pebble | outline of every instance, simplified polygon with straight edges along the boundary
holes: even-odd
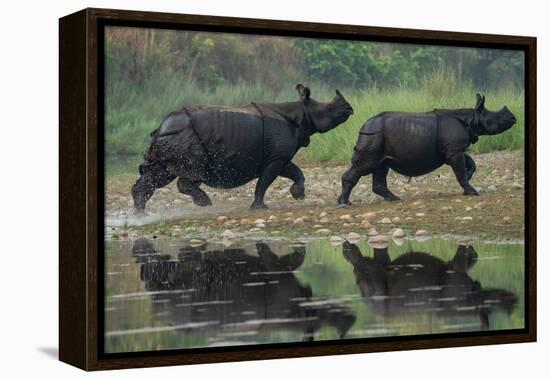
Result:
[[[253,232],[258,232],[262,230],[258,227],[253,227],[255,228],[252,228],[248,231]]]
[[[223,216],[218,216],[216,220],[217,220],[218,223],[223,223],[227,221],[228,219],[228,217],[226,216],[221,215]]]
[[[319,216],[319,218],[323,218],[327,216],[327,213],[325,212],[321,212]]]
[[[385,236],[381,235],[377,235],[370,238],[367,241],[370,246],[377,249],[382,249],[387,247],[389,243],[389,238]]]
[[[366,219],[365,219],[361,222],[360,226],[363,228],[371,228],[371,223]]]
[[[330,237],[330,242],[334,244],[338,244],[343,242],[343,238],[339,236],[334,236]]]
[[[304,218],[302,217],[298,217],[300,218],[296,218],[293,222],[294,225],[303,225],[304,223]]]
[[[374,228],[370,228],[367,233],[368,236],[374,236],[378,235],[378,233],[376,229]]]
[[[396,216],[392,218],[391,221],[391,222],[395,224],[399,223],[401,219],[399,218],[401,217]]]
[[[398,228],[393,231],[392,236],[394,238],[402,238],[406,235],[405,234],[403,230],[404,229]]]
[[[268,220],[272,221],[276,221],[278,219],[277,216],[273,215],[269,216]]]
[[[262,223],[257,223],[256,226],[256,228],[261,228],[259,229],[264,228],[265,228],[266,225]]]
[[[345,223],[341,226],[344,228],[349,228],[352,226],[348,223]]]
[[[415,216],[420,217],[424,217],[425,215],[425,213],[420,212],[415,214],[417,215]]]
[[[250,224],[250,220],[245,218],[244,218],[240,220],[240,225],[245,226],[245,225],[249,225]]]
[[[503,221],[508,222],[506,221],[511,221],[511,217],[505,216],[504,218],[503,216]]]
[[[497,191],[497,187],[495,185],[491,185],[486,188],[490,191]]]
[[[340,220],[345,221],[351,221],[353,220],[353,216],[349,214],[345,214],[345,215],[340,216]]]
[[[189,244],[192,245],[196,246],[201,245],[205,243],[203,240],[199,239],[191,239],[190,241],[189,239]]]
[[[466,221],[470,221],[474,219],[473,218],[469,216],[465,216],[467,217],[463,217],[462,220]]]
[[[266,220],[265,222],[265,219],[256,219],[254,222],[254,224],[265,224]]]
[[[346,239],[349,240],[359,240],[361,239],[361,235],[355,232],[351,232],[347,234]]]
[[[319,224],[315,224],[314,226],[313,224],[313,228],[316,229],[322,228],[323,226]]]
[[[376,213],[374,212],[367,212],[357,217],[365,219],[370,220],[374,219],[376,217]]]
[[[394,243],[398,246],[402,246],[404,244],[405,240],[405,238],[397,238],[393,237],[392,239]]]
[[[235,233],[230,230],[225,230],[222,234],[222,238],[227,239],[235,239],[236,237]]]
[[[454,208],[450,206],[445,206],[440,208],[442,209],[440,210],[445,211],[450,211]]]
[[[467,211],[471,211],[473,208],[468,206],[464,209]]]
[[[426,236],[428,234],[426,230],[421,229],[416,231],[415,236]]]
[[[322,218],[318,221],[323,224],[325,223],[328,223],[329,221],[329,219],[325,217],[323,218]]]
[[[384,224],[390,224],[393,222],[388,218],[386,217],[379,221],[379,223]]]
[[[325,228],[322,228],[317,230],[316,229],[315,234],[326,235],[330,234],[331,232],[330,230]]]
[[[456,241],[458,246],[471,246],[473,243],[472,239],[468,238],[460,238]]]

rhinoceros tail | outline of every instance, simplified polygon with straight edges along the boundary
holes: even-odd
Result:
[[[150,163],[151,163],[156,160],[156,159],[153,148],[156,143],[160,128],[157,128],[150,133],[151,139],[151,141],[148,148],[147,149],[144,154],[144,161]]]

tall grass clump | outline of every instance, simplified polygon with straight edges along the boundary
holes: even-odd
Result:
[[[308,162],[349,162],[361,127],[368,119],[384,111],[424,112],[439,108],[470,108],[474,106],[476,92],[482,92],[486,97],[486,108],[496,111],[505,105],[516,115],[518,122],[510,131],[494,136],[483,136],[470,148],[474,153],[485,153],[498,150],[511,150],[524,148],[524,92],[511,87],[484,91],[478,91],[469,84],[459,84],[453,76],[442,71],[436,73],[432,81],[424,80],[419,88],[405,88],[381,89],[374,86],[363,90],[339,88],[355,110],[346,123],[327,133],[314,135],[308,148],[302,149],[296,159]],[[225,83],[210,89],[202,87],[182,74],[161,72],[139,83],[124,81],[107,81],[105,124],[105,140],[106,154],[111,157],[136,156],[144,152],[150,140],[150,132],[157,128],[167,114],[182,107],[199,104],[220,105],[244,105],[253,101],[280,102],[297,100],[298,96],[294,88],[296,83],[289,83],[277,90],[258,84],[241,82],[234,84]],[[322,84],[306,81],[312,91],[312,97],[320,101],[330,101],[334,95],[334,89]]]
[[[447,88],[453,90],[443,91],[445,87],[440,84],[436,86],[428,85],[424,88],[412,89],[403,88],[385,91],[372,89],[347,96],[347,100],[351,103],[354,109],[354,113],[345,124],[325,134],[314,136],[309,147],[300,153],[300,158],[312,162],[326,161],[339,162],[349,162],[361,127],[368,119],[384,111],[426,112],[438,108],[472,108],[475,104],[476,90],[468,85],[459,86],[451,83]],[[505,105],[516,115],[518,122],[513,128],[499,135],[480,137],[477,143],[471,146],[470,150],[475,153],[484,153],[501,150],[511,150],[522,149],[524,145],[524,93],[510,88],[482,92],[486,97],[486,107],[490,110],[498,110]]]
[[[298,100],[298,95],[295,89],[296,83],[289,83],[278,90],[258,84],[241,82],[235,84],[223,83],[212,89],[205,88],[190,80],[183,74],[173,73],[159,73],[139,83],[127,81],[107,81],[105,108],[105,151],[108,156],[124,156],[142,154],[150,141],[150,134],[170,112],[180,109],[184,106],[201,105],[219,105],[240,106],[248,104],[252,101],[265,102],[281,102]],[[329,101],[334,95],[334,91],[322,84],[311,84],[312,96],[320,100]]]

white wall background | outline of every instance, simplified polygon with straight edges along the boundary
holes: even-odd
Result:
[[[0,301],[0,374],[3,378],[38,376],[61,378],[81,376],[82,372],[56,360],[57,338],[57,297],[58,171],[57,164],[58,134],[58,18],[87,6],[304,21],[538,36],[538,68],[539,214],[538,286],[539,290],[539,343],[525,344],[311,358],[119,371],[91,375],[118,378],[162,376],[166,378],[245,377],[253,376],[265,378],[298,377],[328,378],[338,376],[430,378],[519,378],[527,376],[539,377],[547,375],[549,350],[548,283],[548,262],[549,242],[544,238],[548,222],[545,216],[548,205],[549,178],[544,167],[550,163],[550,149],[545,149],[545,142],[550,140],[548,122],[548,69],[550,65],[548,11],[544,9],[545,1],[500,1],[458,0],[454,2],[431,1],[336,1],[276,0],[270,1],[218,0],[157,1],[135,0],[35,2],[20,0],[2,2],[0,58],[1,129],[0,146],[0,221],[2,228],[0,275],[2,297]]]

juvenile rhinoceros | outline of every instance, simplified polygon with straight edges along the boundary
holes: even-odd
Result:
[[[478,140],[478,136],[499,134],[511,128],[516,122],[516,118],[505,106],[497,112],[488,111],[484,106],[485,98],[477,94],[476,106],[472,109],[436,109],[432,112],[420,113],[384,112],[371,118],[361,127],[352,160],[352,167],[342,175],[342,191],[338,199],[339,208],[351,205],[349,198],[352,190],[362,176],[373,174],[373,192],[381,196],[387,201],[400,200],[387,187],[386,177],[390,168],[400,174],[411,177],[424,175],[446,164],[451,166],[459,183],[464,190],[464,195],[478,195],[478,192],[468,183],[476,169],[475,161],[465,153],[467,148]]]
[[[327,132],[346,121],[353,111],[351,106],[338,91],[331,102],[323,103],[310,98],[310,89],[298,83],[296,88],[300,96],[300,101],[281,103],[254,103],[241,107],[213,106],[192,106],[169,114],[152,134],[152,140],[139,169],[141,175],[131,189],[136,210],[143,210],[147,201],[157,188],[163,187],[178,177],[177,189],[183,194],[191,196],[195,205],[204,206],[212,204],[208,196],[199,186],[203,183],[214,188],[235,188],[258,178],[252,209],[265,208],[264,196],[267,189],[278,176],[290,179],[294,182],[289,191],[295,199],[303,199],[305,195],[303,172],[291,160],[299,149],[309,145],[311,134]]]
[[[518,302],[518,297],[512,292],[502,288],[483,288],[479,281],[473,279],[467,272],[477,263],[478,254],[472,246],[458,246],[455,255],[450,261],[446,262],[429,253],[410,251],[391,260],[387,247],[374,249],[372,257],[364,256],[356,245],[345,242],[343,246],[343,254],[346,260],[353,265],[353,272],[362,297],[372,310],[387,317],[395,316],[400,318],[407,313],[420,313],[452,317],[460,316],[479,317],[481,330],[489,329],[489,315],[495,311],[504,311],[510,316]]]

